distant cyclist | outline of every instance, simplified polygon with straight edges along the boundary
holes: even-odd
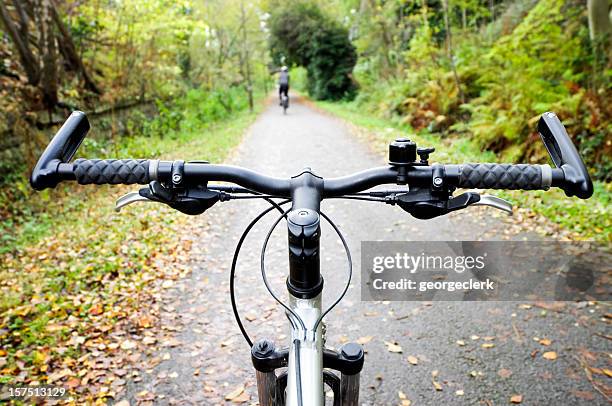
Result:
[[[288,99],[289,81],[290,80],[287,66],[283,66],[280,71],[278,85],[279,83],[279,105],[282,105],[282,97],[283,93]]]

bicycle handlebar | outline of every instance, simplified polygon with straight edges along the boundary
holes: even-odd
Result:
[[[409,165],[402,168],[393,165],[371,169],[342,177],[322,179],[321,198],[334,197],[363,191],[375,186],[385,184],[406,183],[412,188],[428,187],[434,190],[443,186],[490,189],[521,189],[525,190],[546,189],[552,186],[562,188],[568,196],[574,195],[583,199],[590,197],[593,191],[591,181],[584,165],[561,123],[553,113],[546,113],[541,119],[538,127],[547,148],[557,168],[546,165],[506,164],[419,165]],[[42,155],[31,176],[31,186],[38,190],[54,187],[63,180],[75,180],[81,184],[147,184],[153,180],[190,186],[204,185],[209,181],[224,181],[233,183],[260,193],[290,197],[292,179],[273,178],[241,167],[194,162],[126,159],[122,160],[80,159],[68,164],[89,129],[89,124],[83,112],[74,112],[58,132]]]

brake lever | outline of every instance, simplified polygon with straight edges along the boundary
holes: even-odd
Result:
[[[471,204],[474,206],[489,206],[500,210],[508,213],[509,215],[513,215],[513,208],[512,204],[508,201],[499,197],[491,195],[480,195],[480,200]]]
[[[131,192],[122,196],[116,200],[115,207],[115,212],[120,212],[122,208],[128,205],[138,202],[154,202],[148,198],[141,195],[140,192]]]

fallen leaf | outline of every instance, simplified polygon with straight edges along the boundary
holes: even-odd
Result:
[[[473,340],[478,340],[480,337],[477,335],[472,335],[470,338]]]
[[[507,378],[511,376],[512,375],[512,371],[508,369],[503,368],[498,371],[498,375],[503,378]]]
[[[398,395],[399,399],[404,400],[402,399],[407,399],[406,395],[401,391],[398,391]]]
[[[514,395],[510,398],[510,402],[515,404],[519,404],[522,403],[523,398],[522,395]]]
[[[595,395],[591,392],[587,391],[573,391],[572,393],[576,396],[582,399],[587,400],[593,400],[595,399]]]
[[[373,338],[373,336],[363,336],[365,337],[360,337],[357,341],[358,344],[363,345],[370,342]]]
[[[169,339],[164,341],[162,344],[163,347],[175,347],[181,345],[181,342],[175,338],[171,338]]]
[[[153,326],[154,320],[151,316],[147,315],[142,315],[142,316],[138,318],[137,324],[142,328],[149,328]]]
[[[130,405],[129,401],[124,399],[125,400],[122,400],[114,404],[114,406],[130,406]]]
[[[70,390],[74,390],[75,389],[81,385],[81,381],[79,378],[73,377],[69,379],[65,384]]]
[[[464,395],[464,391],[462,390],[458,390],[454,393],[458,396],[462,396]]]
[[[126,350],[128,350],[136,348],[137,344],[134,341],[130,340],[124,340],[121,345],[121,349]]]
[[[155,344],[156,340],[156,338],[147,336],[143,338],[143,343],[146,345],[150,345]]]
[[[416,357],[412,356],[408,356],[407,359],[409,363],[413,365],[417,365],[418,363],[418,359]]]
[[[549,339],[540,339],[539,342],[541,345],[548,346],[551,344],[551,340]]]
[[[465,346],[466,344],[464,340],[458,340],[457,339],[456,344],[460,346]]]
[[[437,376],[438,378],[439,371],[437,370],[435,370],[431,372],[432,379],[432,383],[436,391],[442,391],[443,389],[440,383],[436,381]]]
[[[557,353],[553,351],[551,351],[543,353],[542,357],[548,360],[556,360],[557,358]]]
[[[481,346],[481,347],[486,349],[495,347],[495,344],[491,343],[483,343]]]
[[[387,344],[387,349],[389,352],[396,353],[402,353],[402,349],[400,345],[394,342],[391,342],[385,341],[386,346]]]
[[[245,389],[244,386],[239,386],[225,396],[225,400],[230,401],[232,401],[237,398],[243,393]]]
[[[103,313],[103,307],[101,303],[98,303],[94,305],[89,309],[89,313],[92,315],[99,315]]]

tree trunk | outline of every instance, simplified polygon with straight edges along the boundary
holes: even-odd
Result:
[[[40,49],[42,56],[41,89],[43,93],[43,101],[48,108],[51,109],[58,103],[58,81],[57,58],[57,46],[53,28],[53,21],[51,7],[51,0],[38,0],[38,12],[40,32]]]
[[[62,45],[68,61],[75,69],[81,73],[86,88],[91,91],[97,94],[101,94],[101,90],[97,86],[93,80],[89,75],[85,67],[81,58],[78,54],[71,36],[67,28],[61,19],[57,10],[54,4],[50,4],[51,12],[53,20],[59,31],[60,32]]]
[[[11,38],[19,54],[21,62],[27,77],[30,85],[37,86],[40,80],[40,62],[34,55],[29,47],[28,38],[22,38],[24,20],[21,23],[21,33],[16,27],[7,8],[4,0],[0,1],[0,18],[8,34]]]
[[[608,0],[587,0],[588,20],[589,30],[593,53],[593,66],[594,74],[592,78],[592,86],[595,88],[599,87],[604,80],[604,73],[608,64],[612,59],[612,27],[611,16],[608,4]]]
[[[247,24],[245,11],[244,8],[244,2],[241,2],[241,26],[243,41],[243,57],[243,61],[245,65],[246,86],[247,90],[249,106],[249,110],[252,112],[254,110],[253,89],[252,83],[250,63],[249,58],[250,58],[248,46],[246,24]]]
[[[589,30],[590,34],[590,39],[594,41],[602,37],[608,36],[612,35],[612,25],[609,12],[608,0],[587,0]]]

